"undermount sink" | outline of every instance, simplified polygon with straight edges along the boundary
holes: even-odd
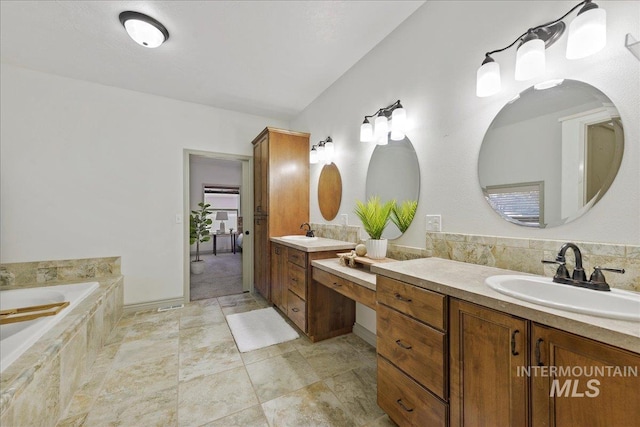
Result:
[[[283,239],[297,241],[311,241],[319,239],[316,237],[309,237],[302,235],[288,235],[286,236],[282,236],[281,238]]]
[[[640,321],[640,294],[631,292],[614,289],[608,292],[604,291],[597,291],[553,282],[551,278],[536,276],[514,275],[489,276],[484,282],[490,287],[500,293],[525,301],[554,308],[606,318],[636,321]]]

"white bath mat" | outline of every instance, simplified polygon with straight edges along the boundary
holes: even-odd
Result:
[[[300,335],[271,307],[267,308],[229,315],[226,318],[239,350],[242,353],[250,351],[296,339]]]

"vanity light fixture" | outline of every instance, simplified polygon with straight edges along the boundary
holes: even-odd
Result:
[[[522,81],[532,79],[543,73],[545,69],[545,49],[551,46],[563,33],[566,27],[563,21],[572,12],[581,7],[576,17],[570,24],[567,45],[566,58],[571,59],[577,59],[586,57],[600,51],[606,44],[606,11],[600,8],[590,0],[584,0],[572,8],[561,17],[549,22],[529,29],[510,44],[503,48],[494,50],[486,53],[485,58],[477,72],[476,96],[481,97],[491,96],[500,91],[501,85],[500,66],[490,55],[507,50],[518,43],[515,71],[515,80]]]
[[[395,141],[401,140],[405,138],[406,124],[406,112],[399,100],[394,103],[386,107],[380,109],[374,114],[365,116],[365,117],[360,129],[360,142],[369,142],[376,141],[378,145],[387,145],[389,137],[389,132],[391,132],[390,138]],[[375,128],[368,119],[375,117]],[[391,118],[391,123],[389,126],[389,118]]]
[[[129,35],[134,41],[142,46],[149,48],[157,48],[169,38],[168,30],[158,21],[142,13],[131,11],[126,11],[119,14],[119,19]]]
[[[327,164],[331,164],[333,160],[334,150],[334,144],[332,139],[329,135],[325,140],[320,141],[317,145],[312,145],[309,158],[310,158],[310,164],[315,164],[320,163]]]

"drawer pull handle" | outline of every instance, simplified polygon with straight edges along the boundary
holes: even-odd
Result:
[[[297,278],[291,277],[290,276],[290,280],[293,282],[297,282],[298,281]]]
[[[406,412],[413,412],[413,409],[408,409],[402,401],[402,399],[398,399],[397,402]]]
[[[540,348],[541,344],[544,340],[541,338],[539,338],[536,343],[535,350],[536,364],[539,366],[544,366],[544,364],[541,359],[541,350]]]
[[[514,357],[515,356],[519,355],[519,353],[516,349],[516,334],[520,333],[519,332],[519,330],[514,330],[511,336],[511,353]]]
[[[397,293],[396,292],[395,297],[396,299],[400,301],[408,302],[412,302],[412,299],[408,299]]]
[[[400,340],[395,340],[396,344],[402,348],[408,350],[412,349],[412,347],[411,345],[407,345],[401,342],[403,341]]]
[[[297,313],[298,311],[299,313],[299,308],[295,308],[295,307],[291,309],[292,311]]]
[[[336,282],[333,282],[333,286],[337,287],[341,287],[343,285]]]

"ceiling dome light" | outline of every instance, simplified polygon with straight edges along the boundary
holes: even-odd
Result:
[[[522,81],[528,80],[536,77],[545,72],[545,42],[536,35],[533,31],[529,31],[523,39],[522,43],[518,49],[516,55],[515,80]]]
[[[580,59],[591,55],[601,50],[606,44],[606,11],[600,8],[594,3],[588,2],[578,13],[577,17],[570,23],[567,45],[566,57],[569,59]]]
[[[158,21],[148,16],[141,13],[130,11],[126,11],[119,14],[119,19],[129,35],[134,41],[142,46],[149,48],[157,48],[169,38],[169,34],[166,28]]]
[[[491,58],[491,57],[487,55],[481,66],[477,71],[477,80],[476,95],[479,97],[488,97],[500,91],[501,87],[500,65]]]

